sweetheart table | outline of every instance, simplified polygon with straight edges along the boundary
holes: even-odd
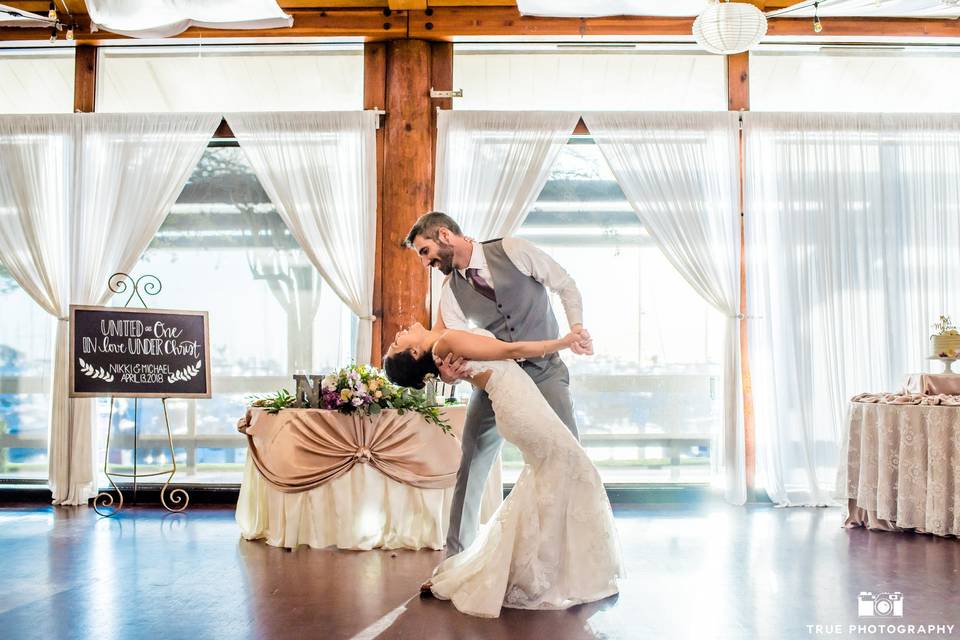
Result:
[[[413,411],[384,410],[376,416],[367,417],[317,409],[285,409],[273,415],[263,408],[251,408],[237,426],[248,438],[248,454],[236,514],[243,538],[250,540],[264,539],[268,545],[292,548],[304,543],[315,549],[330,546],[352,550],[443,548],[452,495],[461,456],[461,440],[466,407],[452,406],[441,409],[454,434],[448,435]],[[480,519],[486,521],[502,501],[501,464],[498,456],[486,485]]]

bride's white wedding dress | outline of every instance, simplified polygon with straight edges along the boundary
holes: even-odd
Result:
[[[516,485],[489,522],[483,525],[476,540],[464,551],[443,561],[434,572],[431,591],[436,597],[451,600],[460,612],[483,617],[498,617],[502,606],[523,609],[560,609],[605,598],[618,592],[616,579],[621,573],[619,551],[612,511],[599,475],[587,454],[543,397],[533,380],[512,360],[471,362],[470,369],[473,374],[491,370],[486,389],[495,411],[498,433],[521,450],[525,463]],[[482,329],[473,332],[493,335]]]

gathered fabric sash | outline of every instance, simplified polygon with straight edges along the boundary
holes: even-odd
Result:
[[[249,410],[249,421],[242,419],[237,429],[247,435],[249,452],[256,466],[265,479],[281,491],[292,493],[309,490],[345,474],[356,464],[368,464],[393,480],[419,488],[440,489],[454,486],[461,458],[461,440],[446,434],[411,410],[400,415],[394,410],[385,410],[373,418],[317,409],[285,409],[274,415],[259,407]],[[452,424],[455,433],[461,433],[465,414],[464,407],[444,409],[445,418]]]

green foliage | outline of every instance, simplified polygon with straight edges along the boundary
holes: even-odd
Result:
[[[398,387],[388,383],[392,393],[388,394],[386,403],[388,408],[395,409],[401,415],[407,411],[413,411],[419,413],[427,422],[435,425],[448,434],[452,434],[452,428],[443,418],[439,407],[430,403],[425,393],[421,390],[417,390],[404,387]]]
[[[250,405],[254,407],[266,408],[268,413],[275,414],[281,410],[294,406],[294,396],[290,394],[287,389],[282,389],[274,394],[263,395],[259,396],[252,396]]]
[[[320,408],[346,414],[377,415],[384,409],[394,409],[401,415],[408,411],[419,413],[427,422],[436,426],[448,434],[452,434],[451,425],[443,419],[441,407],[435,406],[424,391],[402,387],[392,384],[379,369],[371,366],[354,364],[323,377],[321,384]],[[295,398],[285,388],[276,393],[251,397],[251,406],[265,408],[272,414],[294,406]]]

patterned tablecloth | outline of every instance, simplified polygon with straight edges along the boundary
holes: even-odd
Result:
[[[845,527],[859,526],[890,531],[910,529],[942,536],[960,534],[960,395],[895,394],[863,394],[852,399],[848,407],[847,432],[837,479],[838,495],[846,498]]]

